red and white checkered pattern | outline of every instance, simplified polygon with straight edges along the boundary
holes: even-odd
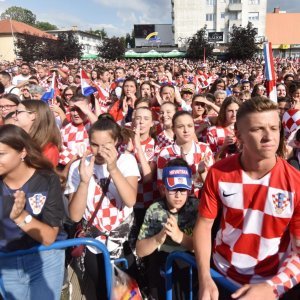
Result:
[[[63,143],[63,147],[60,153],[59,163],[65,165],[69,162],[74,155],[81,154],[83,148],[86,150],[90,148],[88,135],[88,131],[90,127],[90,123],[82,124],[76,126],[71,123],[61,129],[61,134]]]
[[[214,155],[219,151],[221,147],[224,143],[225,137],[234,133],[230,130],[229,129],[218,126],[213,126],[207,129],[207,142],[209,145]],[[226,153],[225,154],[222,158],[230,155],[232,154]]]
[[[50,83],[48,83],[48,78],[49,80],[50,76],[47,76],[42,79],[39,78],[39,86],[43,87],[45,90],[48,90],[49,86],[50,88]]]
[[[192,147],[190,151],[185,158],[188,164],[192,171],[193,192],[197,197],[199,192],[201,184],[201,180],[198,172],[198,168],[201,161],[205,161],[207,167],[213,166],[214,160],[213,155],[208,145],[203,143],[197,142],[193,142]],[[177,158],[182,158],[180,148],[175,142],[174,144],[166,147],[162,149],[157,158],[157,185],[163,185],[162,178],[163,169],[170,160]]]
[[[205,143],[207,143],[207,128],[206,128],[200,132],[197,132],[200,126],[200,125],[204,124],[208,124],[209,126],[209,122],[206,121],[208,120],[202,120],[200,121],[196,121],[194,122],[196,135],[199,141]]]
[[[157,135],[156,139],[156,143],[159,149],[163,149],[161,148],[166,147],[173,144],[174,143],[174,139],[167,136],[165,131],[162,131],[161,133]]]
[[[216,218],[219,209],[222,208],[222,215],[221,228],[217,234],[213,254],[214,263],[221,273],[240,284],[263,282],[275,276],[289,253],[290,247],[290,234],[300,237],[300,226],[299,222],[300,210],[300,198],[297,192],[300,185],[299,172],[282,159],[277,157],[277,162],[271,171],[261,179],[255,180],[249,177],[241,168],[238,154],[216,163],[209,171],[201,196],[199,211],[200,216],[206,218]]]
[[[270,285],[274,287],[274,291],[277,295],[279,297],[281,296],[290,289],[294,287],[296,283],[300,283],[300,258],[299,254],[295,253],[293,253],[287,257],[284,262],[277,275],[272,278],[272,279],[267,281]]]
[[[300,125],[300,110],[296,109],[290,109],[284,113],[282,120],[283,128],[284,126],[285,136],[288,137],[291,133],[291,132],[297,129]]]

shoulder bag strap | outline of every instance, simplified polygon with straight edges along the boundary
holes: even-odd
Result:
[[[90,219],[87,224],[87,228],[91,227],[96,216],[99,210],[105,196],[108,190],[109,184],[110,184],[111,176],[109,176],[106,180],[105,184],[102,187],[101,185],[102,190],[102,194],[100,199]],[[97,182],[96,184],[98,184]]]

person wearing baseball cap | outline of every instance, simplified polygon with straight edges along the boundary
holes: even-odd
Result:
[[[164,267],[166,259],[169,253],[175,251],[193,251],[192,233],[197,217],[197,208],[199,204],[199,200],[189,196],[192,186],[192,175],[191,170],[185,161],[180,157],[170,161],[163,170],[162,178],[165,197],[154,203],[147,209],[143,224],[140,230],[136,247],[136,252],[139,257],[145,257],[145,279],[151,299],[165,299],[165,293],[164,280],[160,275],[160,269]],[[185,264],[174,268],[173,282],[175,286],[173,299],[188,299],[189,283],[186,279],[188,276],[189,269]]]

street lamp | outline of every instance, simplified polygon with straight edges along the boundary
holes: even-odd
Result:
[[[12,24],[12,20],[11,15],[7,14],[4,16],[10,20],[10,24],[11,30],[13,41],[13,48],[15,56],[16,56],[16,50],[15,41],[15,37]]]

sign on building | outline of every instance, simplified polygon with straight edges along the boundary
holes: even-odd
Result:
[[[211,42],[222,42],[223,40],[223,32],[208,32],[208,41]]]

